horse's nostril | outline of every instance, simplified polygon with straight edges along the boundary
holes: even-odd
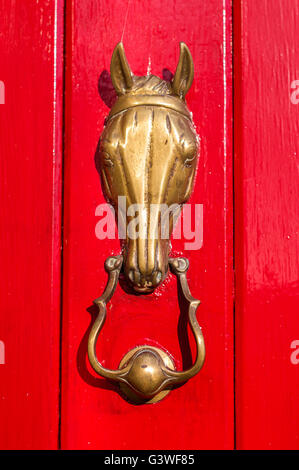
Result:
[[[135,285],[141,284],[140,283],[140,279],[141,277],[139,271],[132,269],[131,269],[128,274],[128,276],[131,282]]]
[[[134,282],[135,286],[136,284],[140,284],[140,279],[141,277],[139,271],[135,270],[134,273]]]
[[[128,274],[128,277],[133,284],[134,282],[134,271],[132,270],[130,270]]]
[[[161,282],[162,278],[162,274],[161,271],[158,271],[154,273],[153,278],[153,283],[157,285]]]

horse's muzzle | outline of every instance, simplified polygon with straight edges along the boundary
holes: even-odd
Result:
[[[163,277],[162,272],[159,270],[153,271],[150,275],[142,273],[136,269],[130,269],[128,273],[128,278],[133,287],[136,292],[143,293],[149,293],[153,291],[161,282]]]
[[[124,272],[127,279],[135,291],[139,293],[149,293],[156,289],[166,277],[168,269],[168,259],[169,245],[168,240],[163,240],[158,239],[154,240],[130,240],[126,248],[124,259]]]

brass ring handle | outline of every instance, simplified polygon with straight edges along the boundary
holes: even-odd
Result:
[[[182,257],[169,259],[169,264],[172,272],[176,275],[184,296],[189,304],[188,313],[188,318],[197,346],[197,354],[195,362],[192,367],[184,371],[175,371],[170,357],[162,350],[149,346],[142,346],[130,351],[120,363],[120,369],[113,370],[103,367],[96,357],[96,345],[99,334],[105,322],[107,310],[106,306],[115,291],[123,261],[123,256],[114,256],[108,258],[105,263],[105,268],[109,275],[106,287],[102,295],[93,302],[99,309],[98,315],[92,327],[88,341],[88,355],[90,363],[97,374],[104,377],[122,383],[124,392],[130,389],[142,399],[153,402],[162,398],[167,392],[162,392],[174,385],[185,382],[199,372],[203,365],[205,357],[205,346],[202,331],[196,319],[196,311],[201,301],[193,298],[190,292],[186,276],[189,265],[188,259]]]

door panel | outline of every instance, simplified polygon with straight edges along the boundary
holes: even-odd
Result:
[[[235,105],[235,244],[236,298],[235,333],[233,310],[232,110],[231,51],[231,2],[223,0],[178,0],[145,2],[141,0],[42,0],[34,2],[0,0],[1,17],[0,134],[2,154],[0,161],[1,234],[0,417],[0,449],[56,449],[60,442],[63,449],[233,449],[235,430],[238,449],[298,448],[298,373],[299,325],[297,315],[299,295],[298,223],[298,84],[296,26],[299,11],[294,0],[243,0],[234,3]],[[161,77],[174,72],[179,57],[179,41],[187,42],[195,63],[195,81],[186,98],[201,139],[200,159],[191,204],[203,204],[203,246],[196,250],[185,250],[185,240],[172,240],[172,255],[186,255],[190,261],[188,279],[193,296],[202,300],[197,316],[206,340],[207,360],[199,375],[174,391],[158,404],[137,406],[126,402],[116,386],[94,374],[87,361],[87,339],[96,311],[91,301],[100,295],[106,283],[104,259],[121,251],[119,241],[96,238],[97,208],[104,200],[93,157],[111,98],[108,72],[113,48],[122,38],[131,68],[138,76],[151,72]],[[117,368],[122,356],[135,346],[145,344],[167,349],[178,369],[187,368],[195,354],[194,342],[178,304],[176,280],[172,274],[152,295],[137,296],[127,293],[124,284],[119,285],[108,309],[108,319],[100,335],[97,353],[106,367]],[[61,223],[62,185],[64,194],[63,289],[61,293]],[[65,122],[62,118],[63,71],[63,40],[65,44]],[[236,340],[236,430],[234,424],[234,333]],[[62,183],[62,140],[63,125],[65,129],[65,169]]]
[[[62,448],[110,449],[114,448],[153,449],[232,448],[234,427],[233,398],[232,209],[231,102],[231,3],[215,0],[202,2],[181,0],[165,2],[122,1],[71,0],[67,2],[66,49],[66,145],[64,203],[64,262],[62,372],[62,410],[61,430]],[[119,240],[98,240],[95,235],[96,218],[95,210],[104,200],[94,162],[94,155],[105,117],[109,110],[98,94],[98,81],[109,69],[113,48],[122,37],[130,66],[135,74],[144,75],[150,65],[152,73],[161,76],[164,67],[174,72],[178,59],[180,41],[185,41],[191,50],[195,65],[195,81],[187,97],[201,141],[201,153],[195,187],[191,202],[203,204],[204,220],[204,241],[201,250],[185,252],[190,260],[189,281],[192,294],[203,301],[197,315],[205,337],[207,349],[206,363],[198,376],[182,387],[170,393],[166,399],[155,405],[135,406],[126,402],[119,394],[116,386],[96,376],[86,362],[87,338],[95,313],[92,302],[102,291],[106,282],[104,260],[112,254],[120,253]],[[190,363],[185,318],[179,315],[175,278],[171,275],[156,293],[146,296],[128,295],[119,285],[108,309],[108,318],[99,339],[98,355],[106,367],[117,367],[124,354],[137,345],[146,344],[165,347],[173,356],[178,369]],[[174,255],[184,252],[182,240],[174,240],[172,246]]]
[[[296,103],[298,83],[292,89],[292,82],[299,79],[298,60],[299,48],[297,25],[299,12],[298,3],[291,0],[277,1],[244,0],[235,4],[235,27],[236,75],[235,86],[236,152],[235,196],[236,206],[236,417],[237,447],[241,449],[299,449],[298,419],[299,377],[298,355],[292,346],[298,349],[299,341],[298,303],[299,299],[299,273],[298,236],[299,231],[298,138],[299,107]]]
[[[1,64],[1,80],[5,89],[5,104],[0,104],[0,134],[1,148],[0,171],[0,216],[2,224],[0,243],[1,259],[0,282],[1,321],[0,332],[1,349],[0,368],[0,449],[56,449],[58,441],[59,407],[59,347],[60,299],[60,248],[61,164],[62,102],[62,44],[63,0],[33,2],[0,0],[1,32],[0,48]]]

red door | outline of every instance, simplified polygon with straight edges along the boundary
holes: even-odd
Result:
[[[1,144],[1,214],[3,225],[1,238],[0,415],[0,449],[168,449],[299,448],[298,421],[298,318],[298,211],[297,124],[296,63],[297,49],[295,28],[299,13],[293,1],[235,1],[233,18],[231,0],[144,2],[140,0],[57,0],[33,2],[2,0],[0,94]],[[133,405],[124,399],[116,385],[94,374],[87,360],[87,338],[97,310],[91,302],[102,293],[106,283],[105,258],[121,253],[119,239],[97,239],[98,207],[105,201],[93,159],[112,97],[108,72],[113,48],[121,39],[134,74],[172,77],[179,59],[179,42],[184,40],[190,49],[195,65],[194,82],[186,98],[202,145],[191,204],[203,207],[203,244],[197,249],[186,249],[185,240],[172,239],[172,256],[185,255],[190,261],[188,279],[192,295],[202,301],[197,313],[206,343],[206,362],[198,375],[155,405]],[[133,347],[144,344],[164,348],[173,358],[177,369],[187,369],[195,355],[193,340],[178,304],[176,278],[172,275],[151,295],[133,296],[120,284],[109,305],[107,322],[100,336],[97,353],[105,367],[117,368],[122,357]]]
[[[197,2],[176,1],[176,11],[172,13],[169,2],[134,2],[128,6],[126,1],[100,2],[96,8],[94,1],[75,1],[68,5],[66,91],[66,152],[64,178],[64,249],[62,388],[62,425],[61,442],[63,448],[168,448],[231,448],[233,444],[233,363],[232,240],[231,67],[230,34],[231,12],[229,2],[224,11],[222,1],[204,2],[199,10]],[[202,148],[195,187],[191,202],[203,204],[204,218],[204,241],[202,249],[189,252],[190,266],[188,274],[192,294],[203,302],[197,315],[206,340],[208,360],[198,376],[155,406],[131,406],[118,393],[118,388],[96,376],[86,362],[87,337],[94,314],[91,301],[100,295],[105,285],[107,275],[103,268],[105,259],[112,254],[120,253],[119,240],[98,240],[95,235],[95,226],[99,219],[95,214],[96,209],[104,200],[93,158],[108,109],[99,96],[97,82],[103,71],[109,70],[112,50],[122,36],[128,60],[135,75],[145,75],[151,63],[151,73],[161,76],[164,68],[175,71],[179,55],[179,41],[186,39],[196,65],[194,85],[186,97],[193,113],[196,127],[202,139]],[[137,345],[147,344],[164,348],[171,353],[179,370],[189,361],[186,325],[180,320],[175,278],[171,276],[157,292],[146,296],[128,295],[119,286],[111,302],[107,321],[99,339],[98,355],[108,368],[116,368],[124,354]],[[174,239],[172,246],[174,255],[182,252],[183,243]]]

